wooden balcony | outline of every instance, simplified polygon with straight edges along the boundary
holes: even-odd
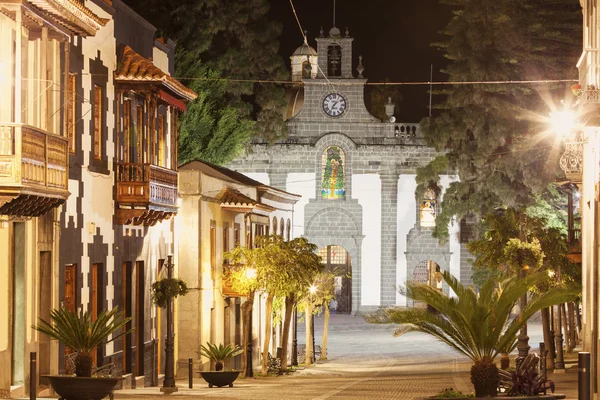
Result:
[[[233,289],[231,283],[228,278],[229,273],[231,268],[235,268],[233,265],[225,264],[223,266],[223,273],[222,286],[221,291],[223,296],[230,297],[244,297],[248,295],[240,293]]]
[[[169,218],[177,212],[177,203],[178,193],[177,186],[178,172],[169,169],[145,163],[117,163],[117,219],[119,224],[128,225],[141,225],[152,226],[161,221]]]
[[[68,188],[68,144],[67,139],[61,136],[48,133],[38,128],[26,125],[11,123],[0,123],[0,214],[15,216],[34,217],[42,215],[50,210],[63,204],[69,195]]]

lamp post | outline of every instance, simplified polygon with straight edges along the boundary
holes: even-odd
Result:
[[[170,296],[167,301],[167,314],[166,318],[167,330],[167,334],[165,350],[165,377],[160,391],[166,393],[178,392],[178,389],[175,383],[174,374],[174,342],[172,321],[173,319],[173,298]],[[168,255],[166,264],[168,279],[172,279],[172,270],[173,266],[172,261],[172,255]]]
[[[253,343],[253,312],[254,294],[255,292],[254,289],[250,291],[248,299],[249,303],[248,312],[248,324],[247,329],[248,335],[248,339],[246,355],[246,364],[245,377],[253,377]],[[249,280],[254,280],[257,274],[256,270],[252,268],[248,268],[245,272],[246,278]]]

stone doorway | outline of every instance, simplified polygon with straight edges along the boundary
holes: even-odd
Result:
[[[351,256],[345,248],[335,245],[330,245],[320,249],[318,252],[322,259],[323,264],[325,264],[327,270],[331,271],[335,274],[334,289],[335,301],[330,306],[336,308],[335,312],[342,314],[350,314],[352,311],[352,280],[351,276],[352,270]],[[331,311],[334,312],[333,308]]]
[[[435,262],[431,260],[426,260],[420,262],[414,269],[412,279],[413,283],[426,284],[436,288],[441,291],[443,290],[443,282],[442,278],[441,269],[439,265]],[[416,308],[424,308],[425,304],[419,301],[415,301],[412,305]]]

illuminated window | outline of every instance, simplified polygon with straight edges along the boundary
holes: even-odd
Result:
[[[162,167],[166,166],[165,161],[165,148],[164,150],[165,144],[165,124],[163,115],[159,115],[158,118],[158,165]]]
[[[135,161],[132,160],[131,162],[139,162],[137,163],[143,162],[142,160],[146,158],[141,155],[146,153],[143,150],[143,134],[144,130],[143,119],[143,106],[138,105],[136,114],[137,118],[136,134],[135,149],[136,147]]]
[[[423,197],[420,203],[420,223],[421,227],[435,227],[436,214],[437,200],[437,196],[436,191],[432,188],[428,188]]]
[[[127,99],[123,101],[123,121],[124,143],[124,162],[131,162],[131,154],[134,150],[132,148],[132,139],[131,118],[131,100]],[[135,140],[134,136],[133,140]]]
[[[342,75],[341,66],[341,61],[342,55],[341,48],[338,44],[333,44],[328,47],[327,59],[328,61],[327,65],[328,73],[328,77],[340,76]]]
[[[343,199],[345,195],[345,174],[344,170],[345,166],[345,154],[338,146],[331,146],[324,151],[322,158],[322,199]]]
[[[98,85],[94,85],[94,102],[93,107],[94,129],[94,136],[93,140],[94,146],[94,159],[102,159],[102,96],[102,88]]]
[[[319,249],[317,253],[321,258],[323,263],[327,265],[346,265],[348,258],[348,253],[342,246],[332,245]]]

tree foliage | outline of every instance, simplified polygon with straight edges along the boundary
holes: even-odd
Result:
[[[422,120],[422,128],[427,141],[445,156],[447,165],[436,160],[436,164],[418,171],[417,182],[422,186],[438,182],[440,174],[447,173],[447,167],[458,172],[461,181],[452,183],[446,191],[441,212],[437,219],[436,235],[443,239],[448,236],[447,226],[455,215],[461,218],[471,213],[481,217],[490,213],[500,205],[520,209],[533,203],[535,194],[540,192],[557,177],[559,152],[552,137],[541,133],[547,131],[544,118],[550,111],[545,101],[551,101],[553,95],[564,96],[565,87],[548,85],[540,86],[520,84],[481,84],[455,85],[437,94],[444,95],[439,115]],[[562,79],[576,76],[574,68],[580,47],[581,13],[577,0],[536,0],[524,2],[516,0],[440,0],[454,9],[454,16],[444,30],[445,40],[435,44],[451,62],[445,71],[450,81],[463,82],[512,81],[548,79]]]
[[[182,163],[198,158],[219,164],[225,163],[236,157],[252,137],[259,135],[272,142],[286,135],[284,116],[286,102],[283,87],[272,83],[257,82],[257,80],[278,80],[288,78],[283,61],[277,54],[279,45],[278,38],[281,33],[281,24],[268,20],[269,0],[234,1],[230,0],[128,0],[129,4],[157,27],[161,33],[177,41],[178,47],[175,63],[175,75],[199,94],[198,99],[190,104],[181,121],[180,159]]]

